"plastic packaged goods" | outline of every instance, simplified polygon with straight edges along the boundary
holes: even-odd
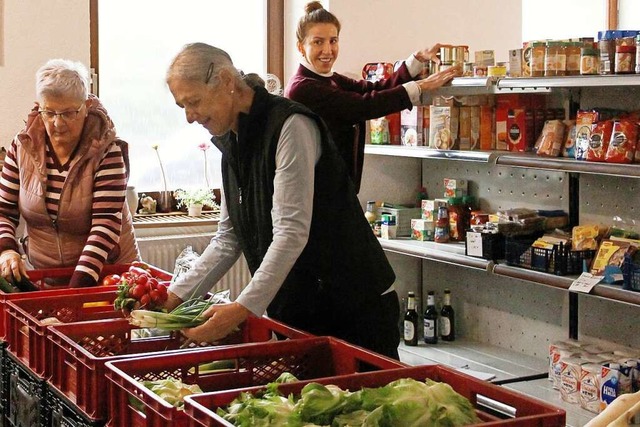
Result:
[[[611,139],[605,155],[605,161],[609,163],[632,163],[634,156],[638,138],[638,126],[636,122],[631,120],[620,120],[614,122]]]

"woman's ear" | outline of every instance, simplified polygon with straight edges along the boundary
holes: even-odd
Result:
[[[219,76],[221,87],[229,91],[233,90],[235,87],[235,78],[232,74],[230,70],[226,68],[225,68],[220,71]]]
[[[299,52],[302,56],[302,57],[306,59],[304,45],[302,42],[298,41],[297,44],[297,48]]]

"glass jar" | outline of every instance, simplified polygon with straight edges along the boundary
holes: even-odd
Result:
[[[581,49],[580,72],[581,75],[595,75],[599,74],[599,51],[592,47],[585,47]]]
[[[636,37],[636,57],[635,64],[636,62],[635,71],[636,74],[640,74],[640,49],[637,48],[640,46],[640,35],[639,33]]]
[[[546,43],[545,56],[545,60],[544,77],[557,76],[557,62],[558,56],[559,46],[558,42],[549,41]]]
[[[603,32],[598,32],[599,68],[599,74],[605,75],[614,73],[616,38],[621,37],[622,33],[621,31],[608,30]]]
[[[531,56],[531,77],[543,77],[545,69],[545,56],[546,46],[544,42],[534,42],[533,44]]]
[[[563,76],[567,75],[567,52],[566,54],[567,43],[563,42],[557,42],[556,63],[556,76]]]
[[[635,68],[636,46],[634,45],[620,45],[616,46],[615,65],[615,74],[626,74],[635,73]]]
[[[567,44],[565,49],[566,51],[566,74],[571,76],[580,74],[581,54],[581,43],[577,42],[571,42]]]

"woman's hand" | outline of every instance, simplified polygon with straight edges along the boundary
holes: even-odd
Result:
[[[209,318],[204,324],[193,328],[185,329],[182,332],[186,337],[198,343],[207,342],[215,342],[225,337],[236,330],[236,328],[249,316],[250,311],[240,304],[236,302],[213,305],[204,312],[204,316]]]
[[[455,77],[461,76],[462,74],[461,70],[458,66],[454,66],[442,71],[433,74],[424,79],[418,80],[416,82],[420,89],[421,93],[439,88],[448,82]]]
[[[28,278],[26,271],[26,265],[20,254],[14,250],[5,250],[0,255],[0,273],[7,281],[12,282],[14,278],[18,281],[22,280],[22,277]]]
[[[426,48],[415,52],[414,55],[417,60],[423,63],[430,61],[434,61],[434,62],[439,64],[440,60],[437,56],[440,49],[443,45],[439,43],[431,47]]]

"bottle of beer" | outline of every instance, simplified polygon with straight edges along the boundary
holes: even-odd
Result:
[[[410,346],[416,346],[418,341],[418,315],[416,309],[415,292],[409,292],[407,299],[407,310],[404,316],[404,341],[405,345]]]
[[[444,299],[442,308],[440,314],[440,331],[442,340],[447,341],[455,341],[455,326],[454,311],[451,305],[451,293],[449,289],[444,289]]]
[[[435,296],[433,291],[429,291],[427,299],[427,305],[426,309],[424,313],[424,339],[425,343],[430,344],[436,344],[438,339],[437,328],[438,314],[435,303]]]

